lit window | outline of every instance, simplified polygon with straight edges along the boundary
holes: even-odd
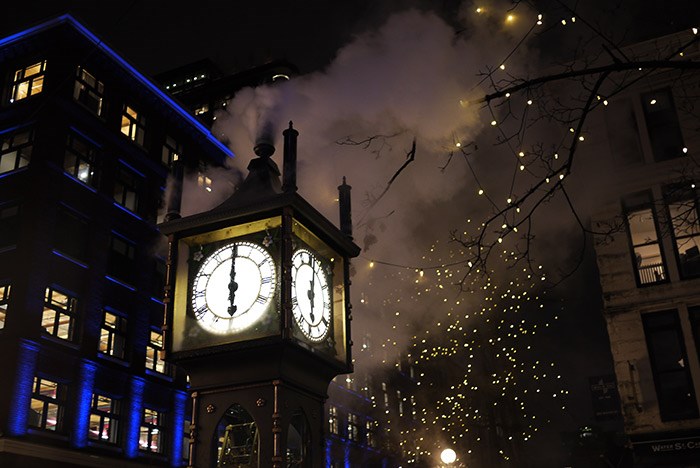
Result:
[[[125,105],[121,121],[121,132],[133,141],[140,145],[144,145],[145,121],[145,117],[129,106]]]
[[[657,400],[662,421],[667,421],[697,418],[699,414],[687,357],[684,344],[684,338],[676,309],[653,313],[643,314],[642,319],[656,391]]]
[[[164,420],[163,413],[153,409],[145,408],[144,409],[142,422],[140,427],[139,448],[145,451],[157,453],[161,453],[163,450],[163,441],[162,439],[165,428],[164,427]]]
[[[180,144],[175,140],[168,135],[162,149],[162,163],[169,167],[172,167],[173,163],[179,160],[180,156],[182,153],[182,148]]]
[[[669,212],[669,218],[672,229],[675,251],[679,264],[681,276],[685,278],[694,277],[700,275],[700,222],[698,216],[698,200],[694,189],[686,189],[687,185],[681,186],[671,186],[665,188],[665,197]]]
[[[25,130],[2,136],[2,146],[0,152],[0,174],[10,172],[26,166],[29,164],[31,156],[33,143],[33,132],[30,130]]]
[[[77,74],[74,89],[74,99],[82,104],[96,115],[101,117],[103,110],[104,88],[103,83],[95,78],[94,76],[82,67],[77,67]]]
[[[141,180],[139,176],[131,171],[123,167],[120,167],[115,181],[114,190],[114,200],[120,205],[135,213],[138,212],[139,204],[139,188]]]
[[[633,207],[627,209],[627,217],[628,229],[634,258],[634,262],[638,283],[644,285],[666,281],[666,270],[660,247],[656,218],[649,193],[643,193],[629,199],[626,204]]]
[[[33,64],[15,71],[10,99],[10,103],[41,93],[43,89],[44,77],[46,69],[47,61],[45,60]]]
[[[29,425],[41,429],[59,432],[62,431],[66,389],[64,385],[60,383],[39,377],[35,377],[34,379],[29,418]]]
[[[66,340],[73,340],[77,304],[77,299],[67,294],[57,291],[49,286],[46,290],[44,307],[42,317],[42,327],[50,335]]]
[[[149,340],[146,351],[146,368],[159,373],[167,373],[167,366],[162,356],[163,346],[163,339],[162,332],[154,330],[150,330]]]
[[[0,207],[0,248],[11,246],[16,244],[18,237],[18,232],[20,228],[20,210],[18,205],[5,205]]]
[[[196,114],[194,115],[201,115],[206,113],[209,111],[209,107],[208,104],[205,104],[195,109],[194,113]]]
[[[357,414],[352,413],[348,413],[347,438],[352,441],[359,442],[360,440],[360,427],[359,418]]]
[[[376,434],[378,423],[374,420],[370,419],[366,421],[366,444],[371,447],[377,447],[377,443]]]
[[[127,329],[127,322],[126,318],[105,310],[103,322],[101,329],[99,347],[99,351],[103,353],[123,360],[125,356],[125,349]]]
[[[203,188],[205,191],[210,192],[212,191],[212,179],[204,174],[200,173],[198,176],[198,186]]]
[[[183,436],[182,455],[182,459],[186,461],[189,459],[190,439],[191,421],[186,419],[185,419],[183,423]]]
[[[11,287],[10,284],[1,284],[0,287],[0,329],[3,329],[5,325],[7,310],[9,302],[10,292]]]
[[[74,134],[69,134],[64,162],[64,170],[71,175],[85,184],[96,188],[98,185],[98,172],[96,166],[97,148],[83,139]]]
[[[404,411],[403,406],[403,400],[402,395],[400,390],[397,390],[396,392],[398,411],[399,416],[403,416]]]
[[[338,414],[337,407],[330,405],[329,408],[329,431],[331,434],[338,435],[339,431],[339,427]]]
[[[118,235],[113,233],[110,239],[110,248],[107,267],[107,271],[109,275],[131,284],[134,280],[136,275],[135,252],[135,244]]]
[[[119,425],[119,401],[100,394],[93,394],[89,420],[88,438],[95,440],[114,444],[118,443]]]

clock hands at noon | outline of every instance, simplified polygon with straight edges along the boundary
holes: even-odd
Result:
[[[238,307],[234,304],[236,290],[238,289],[238,285],[235,280],[235,260],[237,256],[237,245],[234,244],[232,248],[231,257],[231,262],[230,281],[228,286],[229,290],[229,299],[230,305],[228,309],[229,316],[233,316],[236,312]]]
[[[315,278],[314,265],[314,261],[313,256],[310,260],[309,265],[311,268],[312,272],[311,276],[309,289],[307,293],[307,297],[309,298],[310,304],[310,310],[309,315],[312,323],[315,321],[314,314],[314,305],[315,293],[314,288]]]

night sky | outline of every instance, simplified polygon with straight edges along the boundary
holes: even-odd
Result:
[[[547,16],[551,2],[543,2],[544,28],[556,38],[533,35],[512,56],[508,55],[541,10],[523,4],[512,10],[506,2],[483,2],[492,16],[474,17],[476,5],[450,0],[413,2],[360,0],[279,2],[225,2],[201,0],[184,7],[178,2],[154,1],[24,1],[0,16],[0,35],[10,34],[55,15],[70,12],[137,68],[152,75],[207,57],[229,73],[283,57],[298,66],[304,76],[274,90],[242,90],[212,130],[232,142],[238,169],[245,166],[261,123],[268,119],[279,128],[291,119],[299,130],[300,192],[331,219],[336,220],[334,190],[344,175],[353,186],[355,239],[364,251],[354,265],[355,331],[367,328],[389,353],[411,353],[425,359],[430,353],[453,352],[445,346],[427,350],[411,344],[421,340],[420,332],[467,326],[500,333],[486,318],[501,317],[502,305],[514,298],[517,314],[541,306],[546,312],[529,322],[554,331],[540,340],[540,356],[557,360],[555,372],[563,377],[556,385],[570,390],[568,409],[558,413],[552,435],[592,422],[587,377],[612,372],[598,289],[590,280],[596,266],[589,258],[574,277],[553,292],[540,296],[539,279],[502,268],[493,284],[465,283],[483,291],[477,294],[461,293],[454,285],[462,276],[459,246],[449,242],[450,230],[469,230],[488,211],[476,194],[478,186],[500,192],[498,151],[488,139],[489,120],[476,109],[459,107],[458,102],[485,95],[477,72],[497,67],[505,56],[509,72],[531,76],[571,53],[571,47],[588,34],[581,21],[564,29],[558,16]],[[596,28],[613,33],[621,43],[687,28],[698,15],[696,1],[621,1],[583,2],[581,14]],[[541,230],[540,261],[553,276],[574,253],[575,231],[554,202]],[[473,167],[461,167],[449,157],[456,144],[475,144],[483,148]],[[418,141],[416,161],[381,198],[384,186],[404,160],[414,137]],[[538,402],[528,412],[557,413],[558,401],[549,408]],[[338,142],[360,141],[370,135],[383,135],[368,145],[343,145]],[[357,354],[368,367],[387,358]],[[519,19],[505,26],[500,19],[511,12]],[[206,201],[191,211],[207,208]],[[475,170],[482,178],[473,180]]]

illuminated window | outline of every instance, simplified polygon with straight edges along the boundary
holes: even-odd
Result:
[[[212,179],[209,177],[201,173],[199,173],[198,178],[198,186],[203,188],[205,191],[210,192],[212,191]]]
[[[107,266],[107,271],[110,276],[124,281],[131,284],[134,280],[136,275],[135,250],[135,244],[128,240],[117,234],[113,233],[110,239],[110,248]]]
[[[4,329],[7,311],[9,302],[10,292],[11,287],[10,284],[0,284],[0,329]]]
[[[353,413],[348,413],[347,434],[347,438],[352,441],[359,442],[360,440],[360,424],[358,415]]]
[[[18,237],[18,233],[20,226],[20,218],[19,220],[20,210],[18,205],[5,205],[0,207],[0,248],[11,246],[16,244]]]
[[[670,89],[662,89],[641,95],[647,130],[655,161],[659,161],[677,158],[683,156],[682,148],[684,147],[682,134],[672,94]]]
[[[646,192],[625,200],[628,231],[632,249],[637,280],[639,285],[646,285],[667,281],[666,269],[660,246],[656,216],[652,205],[651,194]]]
[[[376,434],[378,423],[374,419],[370,419],[366,421],[366,444],[371,447],[377,447],[377,443]]]
[[[180,156],[182,153],[182,148],[180,144],[175,140],[169,136],[167,136],[164,144],[162,150],[162,163],[169,167],[172,167],[173,163],[179,160]]]
[[[95,78],[91,73],[79,66],[77,69],[77,74],[74,89],[74,99],[82,104],[96,115],[101,117],[103,110],[104,88],[103,83]]]
[[[0,152],[0,174],[7,173],[19,169],[28,165],[31,157],[33,142],[33,130],[23,130],[11,134],[2,136],[2,146]]]
[[[400,390],[397,390],[396,392],[398,412],[399,416],[403,416],[404,411],[403,404],[403,400],[402,395]]]
[[[57,250],[73,258],[84,262],[88,256],[89,234],[89,229],[87,221],[69,209],[61,206],[57,212],[57,217],[54,232],[54,243]]]
[[[330,405],[329,408],[329,430],[330,434],[338,435],[339,431],[339,424],[337,407]]]
[[[67,146],[64,161],[64,170],[71,175],[80,181],[92,187],[97,188],[98,184],[98,172],[96,166],[97,152],[97,148],[84,139],[74,134],[68,134]]]
[[[41,429],[58,432],[62,431],[66,390],[65,385],[45,378],[35,377],[34,379],[29,418],[29,425]]]
[[[700,223],[698,215],[698,199],[695,190],[685,184],[681,186],[673,186],[665,187],[665,198],[668,209],[669,220],[672,227],[672,236],[682,278],[697,277],[700,273]]]
[[[15,71],[12,86],[10,101],[11,103],[41,93],[43,89],[44,77],[46,69],[47,61],[45,60],[33,64]]]
[[[144,408],[143,417],[140,428],[139,447],[142,450],[150,452],[159,453],[163,452],[163,447],[164,419],[163,413],[153,409]]]
[[[88,438],[95,440],[114,444],[118,443],[119,425],[119,401],[100,394],[93,394],[89,419]]]
[[[196,108],[194,112],[196,116],[197,115],[201,115],[206,113],[209,111],[209,107],[208,104],[204,104],[198,108]]]
[[[42,317],[42,326],[47,333],[53,336],[66,340],[71,340],[73,339],[77,305],[77,299],[67,294],[54,290],[51,286],[46,289],[45,299]]]
[[[99,351],[103,353],[123,360],[125,356],[125,351],[127,328],[127,322],[126,318],[111,312],[105,310],[100,334]]]
[[[146,351],[146,368],[159,373],[166,373],[168,369],[165,362],[162,357],[163,345],[163,339],[162,332],[151,329],[150,331],[149,340]]]
[[[698,409],[695,397],[683,335],[677,311],[673,310],[643,314],[642,319],[654,381],[661,420],[668,421],[699,418]]]
[[[138,175],[124,167],[120,167],[118,171],[114,187],[114,200],[120,205],[135,213],[138,212],[139,204],[139,188],[141,180]]]
[[[125,105],[121,121],[121,132],[133,141],[140,145],[144,145],[145,121],[145,117],[129,106]]]

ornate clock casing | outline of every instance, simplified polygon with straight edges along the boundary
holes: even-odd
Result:
[[[222,346],[229,347],[258,340],[273,340],[277,338],[289,341],[339,366],[347,366],[349,362],[346,298],[346,260],[294,215],[285,217],[283,207],[266,214],[281,214],[222,228],[183,236],[175,240],[177,247],[172,316],[170,323],[169,355],[177,359],[219,351]],[[285,235],[289,238],[289,248],[283,249]],[[286,276],[283,267],[288,265]],[[285,280],[290,286],[285,289]]]

